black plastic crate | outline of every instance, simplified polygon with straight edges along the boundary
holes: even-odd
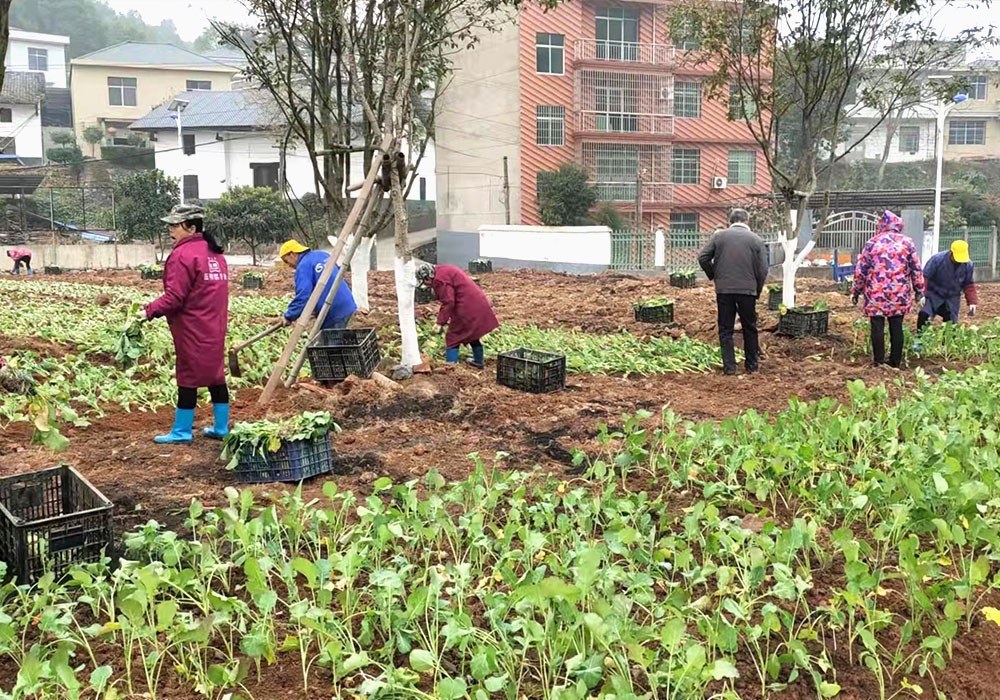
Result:
[[[301,440],[283,443],[277,451],[264,454],[252,452],[241,455],[235,469],[237,482],[244,483],[297,482],[319,475],[328,473],[332,470],[333,454],[330,434],[311,441]]]
[[[780,316],[778,334],[796,337],[818,336],[828,333],[829,310],[813,310],[790,309]]]
[[[319,381],[341,381],[352,375],[368,379],[381,360],[375,329],[329,329],[322,331],[316,339],[309,344],[307,350],[313,378]]]
[[[767,309],[771,311],[779,311],[782,304],[783,289],[779,288],[777,289],[768,289],[768,296]]]
[[[636,321],[647,323],[654,323],[669,324],[674,322],[674,303],[670,302],[666,304],[648,305],[641,302],[634,305],[634,313]]]
[[[566,370],[566,357],[562,355],[522,348],[499,354],[497,365],[497,383],[510,388],[531,393],[546,393],[559,391],[565,388]]]
[[[432,288],[418,286],[415,291],[415,304],[425,304],[433,302],[436,298]]]
[[[111,547],[113,539],[112,520],[113,504],[72,467],[61,466],[38,471],[0,478],[0,556],[20,584],[34,582],[47,570],[61,577],[72,565],[98,562]]]
[[[42,271],[46,274],[63,274],[63,269],[58,266],[44,266]]]
[[[493,271],[492,260],[474,260],[469,262],[468,267],[469,274],[477,274],[490,273]]]
[[[263,280],[256,278],[251,278],[243,277],[241,279],[243,288],[248,289],[263,289]]]
[[[163,270],[141,270],[140,275],[141,279],[146,280],[157,280],[162,279],[163,275]]]
[[[695,276],[686,275],[679,273],[672,273],[669,278],[670,286],[683,289],[690,288],[695,288],[697,285],[697,280]]]

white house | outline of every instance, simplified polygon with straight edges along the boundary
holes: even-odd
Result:
[[[175,99],[187,103],[181,114],[182,139],[178,139],[176,113],[168,110],[170,103],[160,106],[129,127],[131,131],[149,133],[154,146],[156,167],[167,175],[181,180],[185,201],[218,199],[228,189],[245,186],[285,187],[293,199],[316,191],[311,162],[304,148],[291,142],[282,156],[281,142],[284,130],[278,127],[282,118],[265,93],[257,90],[235,90],[227,92],[183,92]],[[434,200],[434,167],[433,146],[429,143],[409,198]],[[353,154],[350,181],[359,183],[364,179],[362,155]]]
[[[936,123],[937,107],[932,103],[915,105],[903,110],[900,118],[887,120],[873,128],[876,119],[881,118],[874,109],[864,107],[858,109],[852,121],[852,140],[863,139],[851,155],[855,158],[880,162],[884,154],[887,135],[892,132],[886,162],[895,163],[926,161],[935,158],[937,128]]]
[[[23,72],[37,72],[43,74],[45,87],[67,88],[67,72],[66,49],[70,42],[70,37],[24,31],[19,29],[10,28],[5,64],[8,70]]]
[[[6,156],[16,156],[26,164],[41,164],[43,157],[43,148],[41,118],[41,106],[45,91],[45,83],[43,74],[15,71],[7,71],[5,76],[0,96],[0,153]]]

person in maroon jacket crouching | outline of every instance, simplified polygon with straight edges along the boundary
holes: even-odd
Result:
[[[424,264],[417,271],[417,282],[423,286],[430,285],[440,303],[440,309],[437,319],[439,333],[448,330],[445,337],[446,351],[446,362],[455,363],[459,362],[459,346],[465,344],[471,345],[473,356],[467,362],[481,370],[484,366],[484,350],[481,340],[486,334],[499,327],[499,323],[485,294],[463,270],[454,266]]]
[[[228,321],[228,269],[222,248],[212,236],[204,231],[204,212],[202,207],[179,205],[161,220],[167,224],[173,247],[164,265],[163,281],[164,293],[140,312],[142,320],[166,317],[175,347],[178,396],[174,426],[168,434],[155,437],[154,441],[161,444],[188,444],[192,442],[194,417],[198,387],[208,387],[214,407],[214,426],[204,430],[204,436],[220,440],[228,433],[229,417],[229,397],[225,376],[225,343]]]

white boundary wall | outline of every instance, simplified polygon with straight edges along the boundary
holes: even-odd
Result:
[[[603,226],[557,227],[544,227],[509,225],[484,225],[479,228],[479,256],[501,262],[504,267],[516,266],[521,261],[527,266],[550,265],[596,269],[607,269],[611,263],[611,230]]]
[[[143,264],[154,264],[156,261],[155,246],[147,244],[121,244],[116,246],[109,244],[40,245],[34,244],[28,246],[33,252],[31,263],[32,268],[39,271],[45,266],[57,266],[69,270],[131,268]],[[7,257],[4,249],[3,260],[9,263],[8,268],[13,270],[13,261]],[[6,248],[21,247],[11,245]]]

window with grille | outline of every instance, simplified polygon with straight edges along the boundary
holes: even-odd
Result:
[[[280,182],[280,163],[250,163],[253,176],[253,186],[278,190]]]
[[[28,67],[29,71],[48,71],[48,49],[28,47]]]
[[[196,152],[195,134],[184,134],[182,138],[183,153],[186,155],[194,155]]]
[[[916,154],[920,148],[920,130],[919,126],[901,126],[898,130],[898,148],[901,153]]]
[[[185,201],[198,200],[199,198],[199,183],[197,175],[183,175],[183,193]]]
[[[949,123],[948,132],[949,145],[985,145],[985,120],[954,120]]]
[[[728,183],[731,185],[756,185],[756,155],[754,151],[730,151],[728,158]]]
[[[595,18],[596,58],[601,59],[623,61],[638,61],[639,24],[639,16],[636,10],[621,8],[603,8],[597,12]]]
[[[699,214],[692,212],[676,212],[670,214],[670,247],[675,248],[694,248],[699,246]]]
[[[212,91],[212,81],[196,80],[186,80],[186,91]]]
[[[972,76],[970,79],[970,87],[968,95],[969,99],[978,100],[986,100],[988,95],[988,80],[987,76],[978,75],[980,76]]]
[[[738,28],[734,28],[730,42],[730,49],[733,54],[747,56],[757,53],[760,49],[760,40],[755,27],[750,24],[741,24]]]
[[[108,77],[107,81],[109,97],[109,104],[112,106],[137,106],[137,80],[134,78]]]
[[[728,118],[732,121],[741,121],[747,119],[753,119],[757,114],[755,102],[751,93],[749,90],[742,90],[736,85],[730,84],[729,89],[729,111]]]
[[[699,184],[700,180],[700,149],[678,148],[673,149],[671,166],[672,174],[672,182],[676,184]]]
[[[564,71],[564,38],[563,34],[536,33],[536,72],[540,74],[549,74],[562,75]]]
[[[13,119],[12,108],[0,108],[0,123],[12,123]]]
[[[700,46],[700,33],[701,31],[700,20],[690,15],[680,13],[671,18],[671,39],[675,48],[687,51],[699,50]]]
[[[593,160],[599,198],[604,201],[630,201],[636,198],[636,178],[639,171],[639,154],[637,145],[627,144],[593,144]]]
[[[674,116],[681,118],[697,118],[701,117],[702,98],[702,86],[700,82],[694,81],[676,81],[674,85]]]
[[[561,106],[539,105],[536,108],[536,144],[548,146],[562,146],[565,142],[565,108]]]
[[[633,132],[638,131],[638,115],[636,114],[635,91],[627,88],[606,84],[595,86],[595,101],[597,114],[596,121],[597,130],[612,132]]]

